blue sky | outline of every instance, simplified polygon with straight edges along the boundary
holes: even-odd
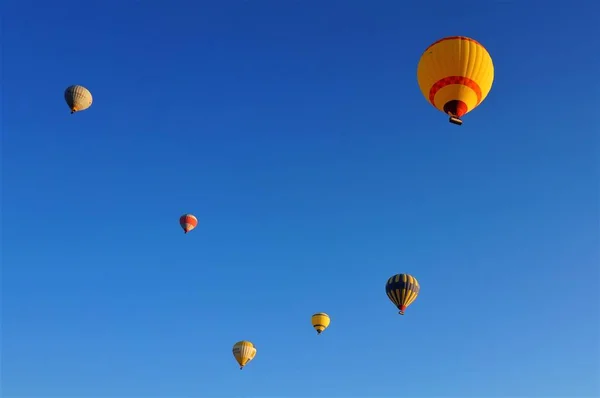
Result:
[[[4,7],[2,173],[2,388],[5,397],[411,397],[593,396],[599,393],[600,324],[598,211],[598,58],[593,35],[600,6],[592,3],[464,2],[457,12],[440,0],[410,6],[398,1],[135,1],[43,2],[39,0],[8,0]],[[425,101],[416,84],[416,65],[423,50],[436,39],[456,34],[474,37],[485,45],[495,61],[496,79],[488,99],[457,128]],[[421,283],[421,295],[401,318],[384,293],[386,278],[398,272],[414,274]],[[70,116],[62,91],[73,83],[89,87],[95,99],[90,110]],[[240,373],[231,353],[232,344],[243,338],[255,342],[257,358]],[[329,312],[332,326],[317,338],[309,323],[312,312]],[[184,236],[177,221],[185,211],[197,215],[200,227]]]

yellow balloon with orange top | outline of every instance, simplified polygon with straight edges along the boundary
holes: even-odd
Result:
[[[429,46],[422,55],[418,65],[417,73],[418,83],[421,90],[426,99],[437,109],[447,114],[453,124],[462,125],[462,116],[476,108],[487,96],[491,90],[494,78],[494,67],[492,59],[487,50],[476,40],[462,36],[451,36],[439,40]]]

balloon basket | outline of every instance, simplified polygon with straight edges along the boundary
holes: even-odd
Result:
[[[460,118],[452,116],[449,118],[449,122],[456,125],[460,125],[459,126],[463,124],[463,122]]]

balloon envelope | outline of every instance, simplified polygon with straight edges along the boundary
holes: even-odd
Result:
[[[71,111],[71,114],[88,109],[91,105],[93,101],[92,95],[90,91],[86,88],[80,85],[73,85],[68,87],[65,91],[64,96],[65,100]]]
[[[197,218],[194,215],[190,214],[185,214],[180,217],[180,225],[186,234],[198,226],[198,222]]]
[[[417,77],[419,86],[423,95],[434,107],[450,116],[450,122],[458,125],[462,124],[461,117],[476,108],[486,98],[490,91],[494,80],[494,66],[490,55],[483,45],[473,39],[462,36],[451,36],[439,40],[430,45],[421,56],[417,70]]]
[[[311,320],[313,328],[317,331],[317,334],[320,334],[329,326],[330,322],[330,317],[325,313],[317,313],[313,315],[312,316]]]
[[[249,362],[253,360],[255,356],[257,351],[253,344],[249,341],[240,341],[235,343],[232,350],[234,357],[240,366],[240,369],[243,369]]]
[[[386,286],[386,293],[388,297],[400,311],[399,314],[404,315],[405,309],[413,303],[418,295],[420,290],[420,286],[416,278],[407,274],[397,274],[388,279]]]

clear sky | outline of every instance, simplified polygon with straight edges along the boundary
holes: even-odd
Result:
[[[593,2],[460,2],[430,2],[311,0],[186,1],[132,0],[72,1],[6,0],[3,13],[2,274],[2,388],[5,397],[492,397],[589,397],[599,394],[600,350],[598,143],[598,35],[594,36],[600,6]],[[428,44],[448,35],[466,35],[483,42],[495,61],[496,79],[489,97],[457,127],[423,99],[415,79],[418,59]],[[419,279],[422,293],[402,318],[385,295],[385,279],[396,273],[410,273]],[[71,84],[85,85],[94,95],[91,109],[70,116],[62,91]],[[231,353],[232,344],[246,338],[258,348],[256,359],[240,372]],[[331,327],[318,337],[310,326],[310,315],[320,310],[331,314]],[[197,215],[200,227],[184,236],[177,220],[185,211]]]

